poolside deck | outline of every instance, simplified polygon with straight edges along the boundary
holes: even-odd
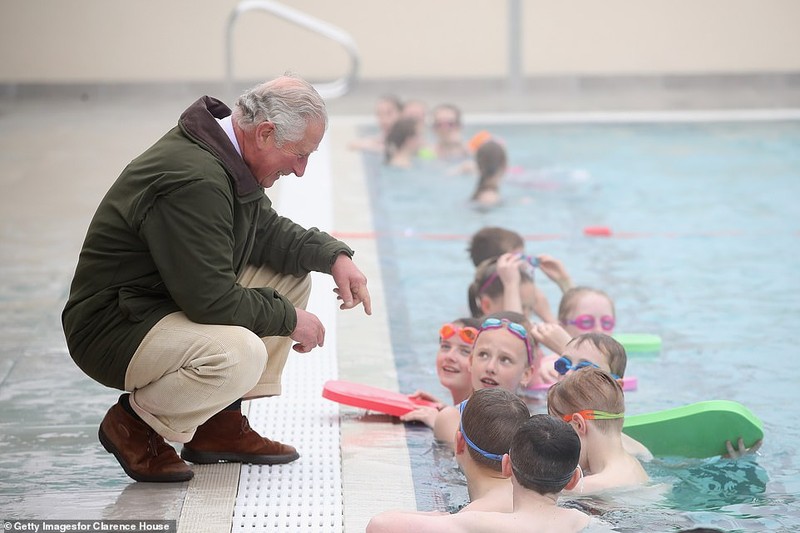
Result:
[[[138,105],[57,100],[53,101],[19,101],[0,110],[0,173],[3,183],[0,247],[3,286],[0,302],[4,343],[0,357],[0,516],[6,519],[176,519],[179,531],[196,533],[230,531],[361,531],[372,514],[383,507],[415,505],[402,426],[377,415],[364,424],[356,421],[359,411],[343,409],[320,396],[324,380],[339,377],[397,388],[374,241],[354,242],[360,266],[368,276],[375,306],[372,318],[360,311],[342,312],[337,309],[329,276],[317,276],[310,306],[328,327],[325,347],[305,355],[294,354],[286,368],[284,396],[245,403],[253,425],[268,435],[297,445],[302,458],[291,465],[268,467],[229,465],[195,466],[196,477],[187,483],[157,485],[132,482],[97,442],[97,425],[118,394],[93,382],[75,367],[68,355],[60,326],[60,315],[85,229],[97,203],[125,164],[173,124],[183,107],[192,100],[161,102],[153,112],[141,113]],[[329,134],[303,179],[286,180],[270,192],[280,212],[300,222],[330,231],[371,233],[371,216],[357,154],[347,151],[343,145],[354,136],[354,120],[332,120]]]

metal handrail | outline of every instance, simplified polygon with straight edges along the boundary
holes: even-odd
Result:
[[[249,11],[258,10],[267,12],[332,40],[342,46],[349,55],[351,65],[348,73],[344,76],[329,82],[313,84],[315,88],[323,98],[337,98],[347,93],[353,84],[358,73],[360,61],[357,47],[352,37],[342,29],[290,7],[270,0],[247,0],[239,3],[231,13],[228,19],[226,34],[226,88],[229,95],[233,93],[233,80],[232,33],[236,22],[241,14]]]

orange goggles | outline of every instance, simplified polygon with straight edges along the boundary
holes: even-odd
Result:
[[[440,338],[443,340],[448,339],[458,334],[460,339],[466,344],[473,345],[478,335],[478,331],[476,328],[467,326],[463,327],[458,327],[451,323],[449,323],[442,326],[439,331]]]
[[[585,420],[611,420],[624,418],[624,413],[610,413],[597,410],[588,409],[579,411],[577,413],[565,415],[562,417],[565,422],[571,422],[574,416],[580,414]]]

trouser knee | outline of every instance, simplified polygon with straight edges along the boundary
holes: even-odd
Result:
[[[251,389],[259,380],[265,368],[268,356],[265,344],[257,335],[243,328],[243,332],[235,346],[229,350],[229,363],[231,367],[231,378],[228,385],[236,389],[239,398]]]

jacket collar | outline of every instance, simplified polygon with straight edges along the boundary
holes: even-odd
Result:
[[[242,197],[258,192],[263,196],[263,189],[233,146],[230,140],[220,126],[216,119],[220,119],[230,115],[232,111],[225,104],[214,98],[204,95],[184,111],[179,120],[179,125],[183,132],[214,155],[223,165],[230,176],[235,188],[237,196]]]

